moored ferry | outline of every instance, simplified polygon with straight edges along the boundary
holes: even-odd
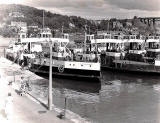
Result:
[[[158,36],[148,36],[148,37],[133,35],[116,35],[116,38],[112,38],[110,37],[103,39],[95,39],[91,42],[98,44],[103,47],[100,53],[101,55],[101,65],[102,69],[106,69],[118,71],[128,71],[133,72],[152,73],[160,73],[160,37]]]
[[[95,53],[77,52],[73,52],[75,51],[68,48],[67,47],[67,46],[70,42],[66,33],[65,35],[64,33],[63,38],[52,38],[52,37],[49,33],[45,34],[44,32],[40,34],[39,33],[39,37],[31,38],[21,38],[18,44],[21,48],[17,48],[17,51],[13,51],[13,49],[14,45],[18,45],[16,43],[13,45],[12,50],[9,51],[9,48],[7,54],[7,58],[12,59],[14,62],[18,57],[18,61],[23,62],[23,66],[29,66],[29,70],[30,70],[37,73],[49,73],[50,59],[50,47],[52,47],[52,66],[53,74],[58,75],[69,76],[74,77],[95,78],[100,79],[101,75],[100,59],[98,55]],[[49,45],[52,44],[52,46]],[[12,55],[15,54],[15,56]]]

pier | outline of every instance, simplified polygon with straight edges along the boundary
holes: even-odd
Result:
[[[20,85],[20,79],[23,75],[25,81],[30,81],[33,86],[36,82],[37,81],[44,81],[48,82],[49,81],[45,79],[36,75],[33,73],[27,70],[21,70],[19,66],[8,60],[2,57],[0,59],[0,99],[1,97],[0,106],[0,112],[1,110],[0,117],[0,121],[4,121],[3,123],[7,122],[6,117],[4,111],[4,107],[5,99],[7,95],[7,93],[11,92],[14,101],[13,102],[14,113],[13,114],[12,119],[11,121],[15,123],[38,123],[42,122],[57,123],[70,123],[71,121],[67,119],[60,119],[56,116],[60,113],[55,111],[54,110],[50,111],[47,110],[47,101],[45,98],[41,98],[36,91],[36,90],[33,89],[25,95],[21,97],[18,93],[18,92]],[[9,86],[9,83],[13,83],[11,84]]]

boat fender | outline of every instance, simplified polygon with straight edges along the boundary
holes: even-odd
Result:
[[[72,58],[70,56],[66,56],[66,60],[68,61]]]
[[[60,65],[58,68],[58,71],[61,73],[65,72],[64,71],[64,65]]]
[[[32,65],[30,61],[28,64],[28,68],[31,68]]]

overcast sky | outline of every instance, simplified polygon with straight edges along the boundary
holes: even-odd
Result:
[[[106,19],[114,17],[119,18],[133,18],[133,16],[149,16],[151,17],[156,16],[160,17],[160,0],[2,0],[6,3],[15,3],[22,4],[38,8],[47,10],[52,12],[61,14],[66,15],[72,15],[81,16],[86,18],[97,19],[102,19],[106,18]]]

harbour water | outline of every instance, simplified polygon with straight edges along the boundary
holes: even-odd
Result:
[[[53,78],[53,101],[55,106],[62,108],[64,108],[64,100],[66,97],[67,101],[66,108],[71,111],[78,114],[82,117],[88,119],[94,123],[159,123],[160,121],[159,114],[160,116],[160,76],[140,75],[139,74],[123,73],[103,71],[102,73],[103,77],[101,83],[92,82],[81,80],[83,81],[77,80],[63,79],[57,78]],[[37,82],[36,86],[39,91],[43,96],[47,96],[47,90],[46,92],[48,86],[46,82]]]
[[[102,71],[102,75],[103,77],[101,83],[96,82],[92,80],[76,80],[57,78],[53,78],[53,102],[56,107],[64,108],[65,97],[66,99],[66,109],[67,109],[94,123],[159,123],[160,121],[159,114],[160,116],[160,76],[137,74],[112,72],[110,71]],[[37,81],[33,86],[36,93],[42,97],[46,98],[48,93],[48,81]],[[48,78],[46,75],[42,77]]]

